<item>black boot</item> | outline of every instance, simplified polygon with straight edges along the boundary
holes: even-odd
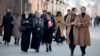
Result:
[[[5,41],[4,44],[5,45],[8,43]]]
[[[46,50],[47,53],[49,51],[47,47]]]
[[[37,54],[39,51],[40,50],[36,50]]]
[[[52,51],[51,45],[50,47],[49,45],[49,50]]]
[[[73,56],[74,52],[75,51],[71,50],[71,56]]]
[[[17,42],[16,43],[17,39],[15,36],[15,41],[14,43],[16,46]]]
[[[19,45],[19,39],[18,37],[16,45]]]

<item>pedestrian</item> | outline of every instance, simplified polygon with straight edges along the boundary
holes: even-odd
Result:
[[[52,40],[53,32],[54,22],[52,18],[52,16],[50,12],[47,12],[46,15],[46,20],[44,24],[45,26],[44,25],[45,33],[44,31],[45,36],[44,34],[44,39],[43,39],[46,46],[46,52],[51,51],[52,51],[52,46],[51,48],[52,44]]]
[[[67,13],[64,17],[64,21],[66,22],[66,20],[67,16],[71,14],[71,10],[69,9],[68,8]]]
[[[40,44],[40,43],[42,40],[42,30],[44,25],[44,21],[43,20],[40,16],[40,13],[39,12],[35,12],[35,17],[33,19],[33,26],[32,35],[31,48],[36,50],[36,52],[39,52]]]
[[[27,52],[30,45],[30,41],[31,33],[33,22],[33,15],[29,12],[30,11],[26,9],[24,14],[22,15],[21,20],[21,26],[20,30],[22,33],[21,40],[21,49],[23,52]],[[22,27],[22,31],[21,30]]]
[[[21,31],[20,33],[19,28],[21,24],[21,17],[17,12],[16,14],[13,21],[14,22],[13,25],[14,23],[13,33],[12,33],[14,37],[15,41],[14,43],[15,45],[19,45],[19,41],[21,37]]]
[[[64,26],[64,22],[65,24],[64,19],[60,11],[58,11],[56,15],[56,20],[55,18],[56,26],[57,28],[55,32],[56,38],[55,39],[57,43],[57,44],[62,43],[63,43],[64,39],[64,32],[63,34]]]
[[[44,21],[45,23],[46,19],[46,15],[47,11],[45,10],[43,10],[42,13],[41,17]],[[45,29],[43,27],[42,32],[42,45],[44,44],[43,41],[44,43],[43,37],[44,39],[45,33],[44,35]]]
[[[90,21],[90,17],[86,12],[86,7],[82,6],[81,9],[81,13],[79,14],[80,22],[81,25],[79,29],[79,43],[82,54],[82,56],[85,56],[86,52],[86,47],[89,46],[90,46],[90,34],[89,29]]]
[[[76,47],[77,44],[78,46],[78,34],[79,34],[78,30],[79,24],[78,26],[79,18],[77,14],[76,16],[77,9],[76,8],[72,8],[72,12],[70,16],[69,14],[66,20],[67,32],[66,30],[67,38],[67,42],[68,42],[71,53],[71,56],[73,56],[75,47]]]
[[[5,45],[9,45],[9,43],[11,39],[12,32],[13,26],[13,15],[12,17],[10,9],[8,9],[6,15],[4,15],[2,25],[1,27],[4,27],[4,33],[3,40]]]

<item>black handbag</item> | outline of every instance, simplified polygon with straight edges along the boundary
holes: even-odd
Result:
[[[26,30],[26,27],[24,26],[20,26],[19,28],[19,32],[20,31],[22,32]]]

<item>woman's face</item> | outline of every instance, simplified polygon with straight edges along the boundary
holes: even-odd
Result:
[[[40,15],[37,11],[35,15],[36,17],[40,17]]]
[[[85,13],[86,12],[86,8],[82,7],[81,9],[81,13]]]
[[[25,14],[29,14],[29,11],[27,10],[26,9]]]
[[[50,15],[48,14],[46,14],[47,19],[49,20],[50,19]]]
[[[77,9],[76,8],[73,12],[73,14],[76,14],[77,13]]]

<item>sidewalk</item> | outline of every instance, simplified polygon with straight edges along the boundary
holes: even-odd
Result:
[[[0,56],[70,56],[70,51],[68,46],[65,41],[63,44],[57,45],[54,41],[53,43],[52,47],[53,45],[53,51],[51,52],[46,53],[45,51],[45,47],[46,46],[42,45],[41,44],[40,51],[39,53],[35,53],[35,50],[29,49],[28,53],[25,53],[21,52],[20,47],[21,46],[15,46],[14,44],[14,40],[12,36],[11,42],[9,46],[5,46],[4,44],[0,44]],[[87,47],[86,53],[87,51],[86,56],[100,56],[100,27],[95,28],[91,27],[90,26],[91,38],[91,46]],[[81,54],[79,46],[77,46],[75,50],[75,56],[81,56]],[[1,38],[0,36],[0,42],[1,40],[2,36]]]

